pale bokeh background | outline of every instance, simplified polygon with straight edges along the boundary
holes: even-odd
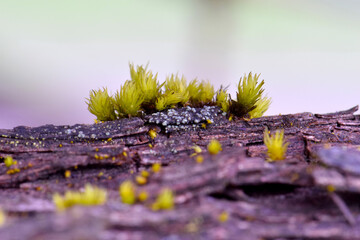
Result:
[[[94,117],[87,110],[85,100],[90,90],[106,86],[113,92],[129,77],[128,66],[129,61],[139,64],[150,62],[150,68],[158,73],[161,81],[172,72],[184,74],[189,81],[194,77],[210,80],[215,86],[230,85],[230,92],[234,97],[236,84],[240,76],[250,71],[261,73],[265,81],[266,91],[273,101],[266,115],[293,113],[307,111],[322,113],[346,109],[360,103],[360,0],[304,0],[300,1],[278,0],[116,0],[99,1],[85,0],[24,1],[2,0],[0,4],[0,128],[11,128],[18,125],[37,126],[48,123],[59,124],[92,123]]]

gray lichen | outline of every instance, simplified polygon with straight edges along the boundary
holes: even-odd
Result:
[[[165,128],[165,133],[183,130],[195,130],[201,127],[203,123],[219,124],[220,121],[226,120],[220,108],[216,106],[205,106],[201,108],[195,108],[188,106],[187,107],[175,109],[169,109],[161,112],[157,112],[150,115],[145,116],[145,120],[147,123],[159,125]]]

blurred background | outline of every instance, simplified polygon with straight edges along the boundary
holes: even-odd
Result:
[[[11,128],[18,125],[37,126],[44,124],[61,124],[92,123],[94,118],[88,111],[85,102],[90,90],[106,86],[113,94],[129,76],[128,63],[143,64],[149,63],[152,70],[159,73],[159,80],[163,81],[170,72],[184,74],[188,81],[196,77],[211,81],[216,87],[229,85],[230,93],[234,96],[239,78],[250,71],[260,73],[265,82],[265,91],[272,99],[272,104],[266,115],[293,113],[306,111],[323,113],[346,109],[360,103],[360,0],[305,0],[299,1],[275,0],[120,0],[94,1],[90,0],[34,1],[0,0],[0,128]]]

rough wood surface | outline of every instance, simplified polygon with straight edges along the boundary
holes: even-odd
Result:
[[[201,109],[185,108],[148,116],[90,125],[58,126],[48,125],[35,128],[17,127],[11,130],[0,130],[0,157],[12,156],[18,162],[19,173],[9,174],[5,163],[0,163],[0,206],[8,215],[6,223],[0,230],[0,239],[350,239],[360,239],[360,116],[355,114],[357,107],[344,111],[328,114],[305,113],[264,117],[250,120],[238,119],[230,121],[215,107]],[[109,197],[106,205],[93,207],[74,207],[61,214],[57,213],[52,202],[52,195],[56,192],[62,193],[67,190],[82,189],[87,182],[107,189]],[[118,191],[119,186],[124,180],[133,179],[141,170],[148,169],[155,161],[163,165],[161,172],[151,174],[147,184],[137,188],[149,192],[149,199],[144,203],[129,206],[121,203]],[[272,163],[266,161],[266,148],[263,143],[263,132],[266,126],[271,130],[284,128],[286,140],[290,143],[286,159]],[[176,195],[176,204],[173,211],[152,211],[149,207],[163,187],[170,187]],[[224,150],[217,155],[207,154],[206,147],[211,139],[220,140]],[[193,145],[202,147],[203,163],[196,163],[194,155]],[[148,134],[149,129],[155,129],[159,134],[154,140]],[[227,221],[220,221],[219,216],[225,213],[229,216]],[[71,171],[71,176],[67,178],[63,175],[67,169]]]

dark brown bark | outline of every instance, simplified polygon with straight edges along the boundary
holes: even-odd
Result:
[[[231,122],[214,106],[211,111],[200,113],[201,109],[185,109],[173,110],[179,113],[181,119],[188,117],[186,122],[177,122],[177,118],[156,115],[90,125],[60,126],[48,125],[36,128],[18,127],[11,130],[0,130],[0,157],[11,156],[18,161],[19,173],[9,174],[6,164],[0,163],[0,205],[8,215],[8,220],[0,230],[0,239],[157,239],[166,237],[179,239],[360,239],[360,116],[355,114],[357,107],[345,111],[328,114],[305,113],[265,117],[249,120],[235,119]],[[87,182],[108,189],[108,201],[104,206],[84,207],[74,207],[62,214],[56,213],[51,196],[56,192],[81,189]],[[138,191],[146,191],[150,198],[145,202],[129,206],[122,203],[118,193],[119,186],[124,180],[133,179],[142,170],[149,169],[154,162],[161,163],[163,167],[159,173],[151,173],[147,184],[137,187]],[[266,162],[266,148],[263,142],[263,133],[266,126],[269,130],[284,129],[286,140],[290,143],[285,161]],[[174,210],[153,212],[149,206],[164,187],[174,190],[176,204]],[[207,154],[206,146],[212,138],[221,141],[223,151],[216,155]],[[204,162],[196,163],[193,145],[201,146]],[[151,129],[157,130],[158,136],[152,140],[147,132]],[[230,217],[226,222],[219,221],[219,215],[225,212]],[[67,178],[63,175],[67,169],[71,171],[71,176]],[[211,119],[211,125],[205,119]]]

